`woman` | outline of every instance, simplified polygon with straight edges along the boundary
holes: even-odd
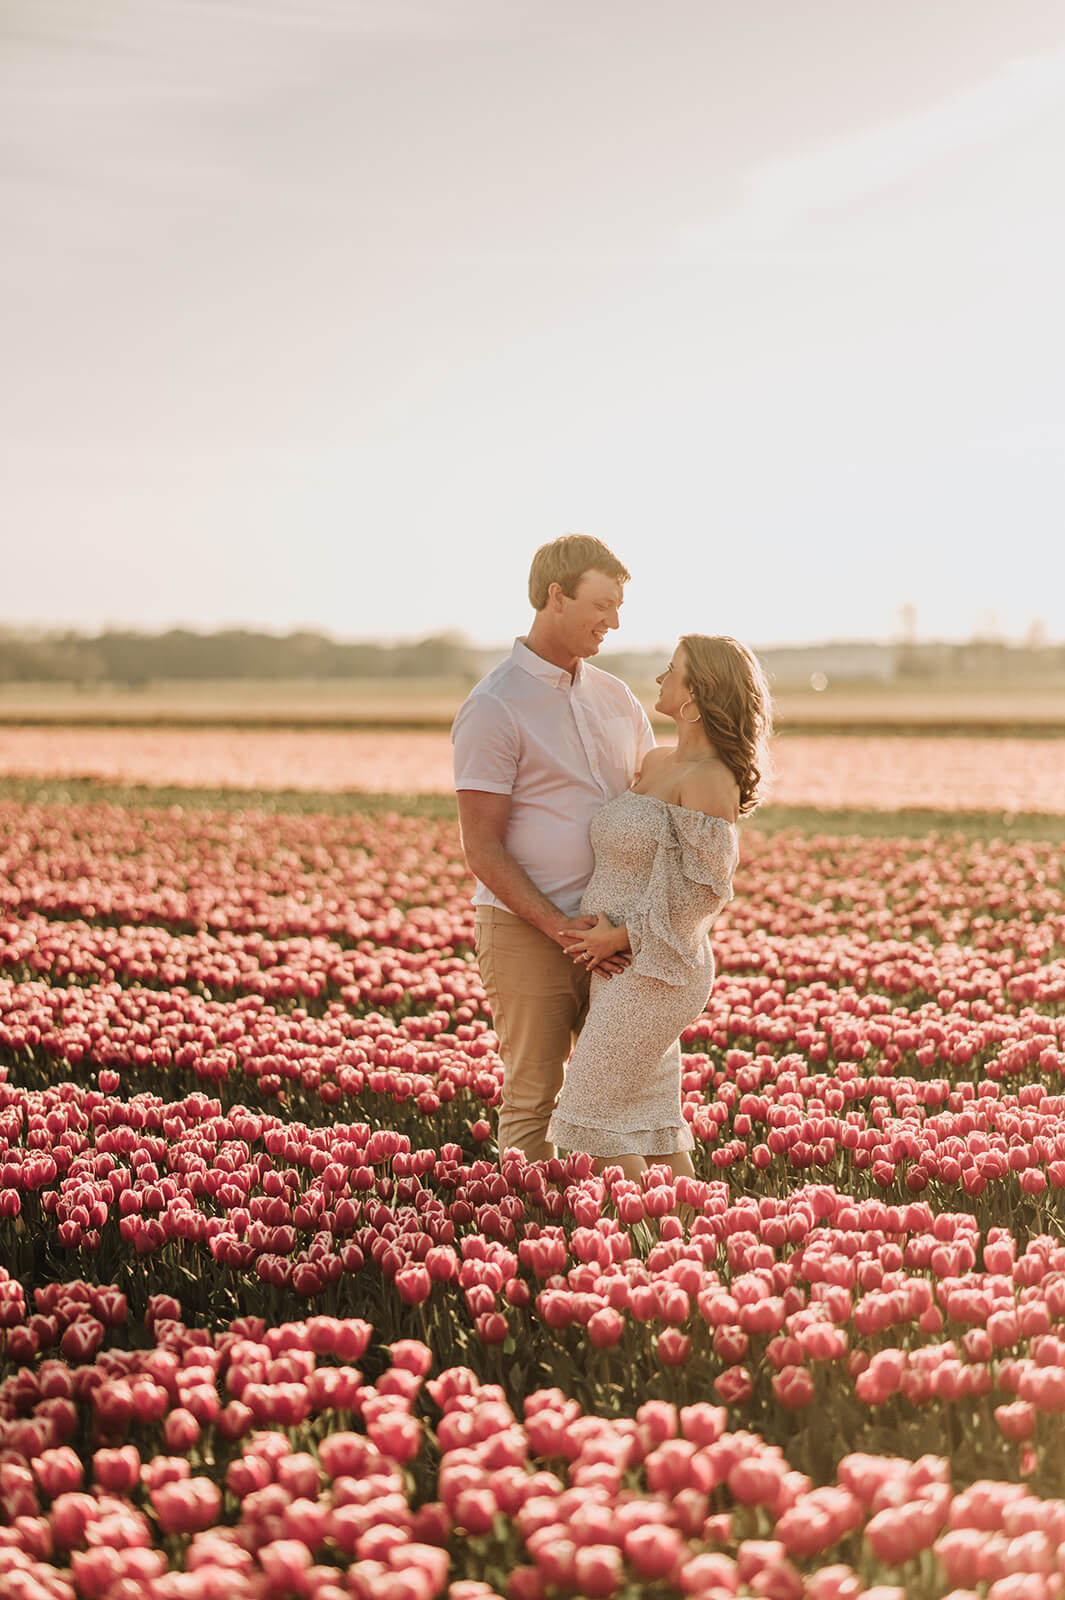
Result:
[[[738,857],[736,820],[756,806],[771,712],[766,680],[753,654],[732,638],[684,635],[667,669],[656,679],[661,690],[654,710],[672,717],[678,728],[677,745],[650,750],[632,788],[603,807],[592,821],[590,835],[597,863],[581,904],[582,914],[599,914],[591,930],[573,929],[567,952],[593,969],[588,1015],[573,1052],[547,1136],[560,1148],[591,1153],[600,1167],[616,1163],[632,1178],[654,1161],[669,1165],[675,1174],[694,1172],[689,1153],[695,1143],[681,1111],[681,1031],[704,1011],[715,973],[708,931],[732,893],[731,881]],[[632,951],[632,961],[619,976],[609,978],[595,969],[619,952]]]

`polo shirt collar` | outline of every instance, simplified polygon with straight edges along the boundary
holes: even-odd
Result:
[[[519,637],[514,643],[511,659],[530,675],[554,686],[567,688],[580,686],[584,675],[584,662],[579,658],[572,680],[569,673],[531,651]]]

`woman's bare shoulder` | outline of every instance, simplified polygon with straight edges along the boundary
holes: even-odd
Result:
[[[681,785],[680,804],[685,808],[701,811],[710,816],[720,817],[729,822],[738,821],[740,790],[733,775],[721,762],[703,763],[686,775]]]
[[[645,774],[660,766],[676,754],[672,746],[656,746],[646,751],[642,759],[641,774]]]

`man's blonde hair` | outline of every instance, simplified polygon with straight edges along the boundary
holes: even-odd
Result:
[[[534,555],[529,576],[529,597],[535,611],[542,611],[547,604],[550,585],[555,582],[559,583],[564,593],[572,598],[583,575],[590,570],[599,571],[623,584],[630,579],[630,573],[612,552],[597,538],[575,535],[565,535],[540,547]]]

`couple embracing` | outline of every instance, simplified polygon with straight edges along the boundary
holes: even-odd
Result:
[[[676,746],[657,747],[647,716],[624,682],[588,663],[618,620],[629,573],[604,543],[570,535],[540,547],[531,565],[529,594],[536,615],[528,633],[471,692],[452,725],[455,779],[466,860],[475,878],[476,952],[505,1067],[497,1136],[500,1153],[517,1146],[529,1161],[580,1150],[635,1177],[652,1162],[691,1175],[693,1139],[682,1113],[680,1034],[705,1008],[715,975],[708,930],[729,898],[738,854],[736,822],[756,805],[771,711],[766,681],[753,654],[732,638],[685,634],[660,677],[656,710],[677,723]]]

